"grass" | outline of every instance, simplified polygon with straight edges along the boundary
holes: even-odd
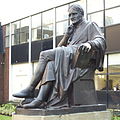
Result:
[[[115,116],[111,119],[114,120],[120,120],[120,117]]]
[[[10,116],[0,115],[0,120],[12,120],[12,117]]]

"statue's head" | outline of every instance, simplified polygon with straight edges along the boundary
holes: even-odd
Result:
[[[83,8],[79,5],[77,4],[73,4],[75,5],[71,5],[68,10],[69,14],[69,17],[72,23],[75,24],[81,22],[83,20],[84,12]]]

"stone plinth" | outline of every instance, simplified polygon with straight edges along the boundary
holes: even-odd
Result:
[[[76,108],[76,106],[68,108],[63,108],[59,109],[55,108],[43,109],[29,109],[17,108],[16,113],[12,115],[12,120],[111,120],[111,113],[108,111],[106,111],[106,106],[101,104],[96,104],[98,105],[85,105],[77,106]]]
[[[15,114],[12,116],[12,120],[111,120],[112,116],[110,112],[108,111],[99,111],[95,112],[91,112],[77,113],[72,114],[58,115],[49,115],[45,116],[35,115],[19,115]]]

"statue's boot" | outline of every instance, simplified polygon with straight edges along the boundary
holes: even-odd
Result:
[[[42,61],[43,62],[39,62],[36,69],[35,73],[31,80],[31,82],[29,86],[23,90],[17,93],[13,94],[14,97],[23,98],[29,98],[34,97],[34,91],[36,87],[42,78],[46,65],[46,62]]]
[[[24,104],[22,107],[27,109],[28,108],[45,108],[46,107],[46,103],[48,99],[51,94],[54,84],[54,82],[50,81],[52,82],[47,82],[47,83],[41,86],[39,93],[36,99],[32,101],[32,102],[28,104]]]

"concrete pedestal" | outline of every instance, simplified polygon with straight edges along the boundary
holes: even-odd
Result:
[[[111,120],[111,113],[108,111],[106,111],[106,105],[102,104],[95,104],[93,105],[84,105],[76,106],[61,108],[55,108],[39,109],[27,109],[19,108],[19,106],[16,110],[16,113],[12,115],[12,120]]]
[[[13,114],[12,119],[13,120],[111,120],[112,116],[110,112],[111,111],[99,111],[95,112],[91,112],[77,113],[72,114],[58,115],[49,115],[45,116],[35,115],[21,115]]]

